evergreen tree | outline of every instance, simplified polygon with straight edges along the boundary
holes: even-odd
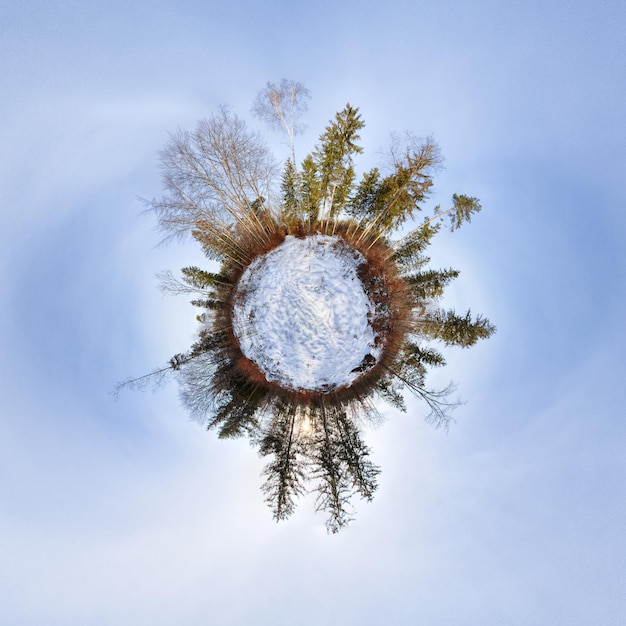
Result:
[[[308,155],[302,162],[302,172],[300,176],[300,186],[301,210],[305,219],[308,223],[313,224],[318,220],[320,209],[321,196],[320,183],[318,177],[318,168],[312,156]]]
[[[377,476],[381,471],[369,460],[370,450],[363,442],[360,431],[356,424],[355,420],[349,417],[344,409],[340,407],[329,407],[329,417],[332,423],[332,428],[337,447],[337,456],[345,465],[350,475],[353,489],[368,501],[372,499],[377,486]]]
[[[393,172],[384,178],[376,167],[365,174],[352,197],[348,207],[348,214],[359,220],[368,223],[369,228],[381,233],[397,230],[416,211],[422,210],[421,204],[427,197],[433,184],[433,172],[440,163],[439,148],[432,140],[428,139],[417,145],[406,148],[402,157],[393,156]]]
[[[326,127],[325,131],[320,137],[320,143],[313,152],[313,159],[315,163],[320,187],[320,208],[322,219],[335,219],[347,202],[351,193],[355,174],[352,162],[353,155],[362,152],[362,148],[356,143],[360,138],[358,131],[365,126],[357,110],[348,103],[343,110],[337,113],[334,120]]]
[[[299,189],[299,177],[294,164],[291,159],[287,159],[283,171],[281,182],[282,199],[284,210],[284,215],[287,219],[292,220],[302,219],[301,208],[301,203]]]
[[[474,345],[480,339],[485,339],[491,336],[495,331],[495,326],[479,314],[474,320],[469,309],[464,316],[458,316],[454,310],[435,310],[427,313],[420,322],[419,326],[420,332],[434,339],[441,340],[445,345],[467,347]]]
[[[401,391],[402,388],[398,385],[392,375],[389,375],[380,377],[375,386],[375,392],[378,397],[400,411],[405,412],[407,411],[406,403]]]
[[[420,269],[430,261],[430,258],[424,254],[434,235],[438,232],[440,228],[439,224],[434,224],[426,223],[421,226],[413,230],[393,245],[391,259],[397,263],[405,274],[410,271]]]
[[[325,511],[328,515],[326,523],[327,531],[335,533],[352,521],[350,499],[353,493],[352,481],[349,470],[343,458],[336,425],[331,422],[328,415],[323,401],[322,401],[311,446],[311,477],[317,481],[314,489],[317,494],[316,503],[316,511]]]
[[[470,222],[472,214],[479,212],[481,209],[481,205],[477,198],[461,195],[453,194],[453,206],[450,212],[450,230],[453,231],[459,228],[465,222]]]
[[[443,270],[431,270],[433,269],[418,272],[414,274],[406,275],[403,279],[411,286],[414,296],[420,301],[439,299],[443,294],[446,286],[459,275],[460,271],[451,269]]]
[[[263,470],[263,475],[267,477],[262,489],[266,496],[266,501],[272,509],[275,521],[287,519],[295,509],[295,500],[305,492],[304,484],[307,477],[305,465],[306,444],[297,424],[299,417],[297,409],[294,405],[289,405],[279,402],[275,407],[269,427],[260,440],[259,447],[259,455],[264,456],[273,455],[272,459]]]
[[[254,435],[258,425],[258,411],[266,402],[268,394],[266,390],[256,385],[241,384],[233,387],[233,391],[230,401],[222,407],[209,422],[208,427],[213,428],[219,425],[218,438],[236,438],[246,435]]]

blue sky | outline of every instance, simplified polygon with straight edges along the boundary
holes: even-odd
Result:
[[[624,424],[626,221],[622,186],[626,172],[626,6],[621,2],[318,2],[300,6],[292,2],[15,2],[0,6],[0,344],[0,622],[19,625],[321,624],[618,625],[626,621],[626,428]],[[126,393],[115,403],[108,393],[118,379],[150,370],[189,345],[195,330],[195,313],[184,298],[162,298],[155,273],[203,261],[192,244],[158,245],[160,237],[138,198],[161,194],[156,154],[176,127],[187,128],[225,102],[245,116],[258,89],[283,77],[303,81],[314,94],[299,154],[308,151],[328,119],[348,101],[360,107],[364,120],[362,169],[373,165],[394,130],[436,136],[447,162],[432,202],[446,203],[454,191],[480,197],[484,208],[470,226],[433,244],[433,264],[463,269],[447,303],[486,314],[499,327],[495,337],[471,350],[448,353],[449,367],[431,378],[434,385],[456,380],[464,403],[448,436],[423,423],[423,406],[411,400],[408,415],[387,410],[387,422],[366,436],[383,471],[374,503],[357,503],[357,521],[337,536],[330,536],[307,498],[289,522],[275,525],[259,491],[262,463],[246,442],[221,442],[184,414],[174,384],[154,393]],[[278,137],[267,135],[280,158],[287,154]]]

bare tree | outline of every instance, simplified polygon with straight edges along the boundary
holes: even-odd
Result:
[[[283,78],[278,86],[271,82],[267,83],[265,88],[259,92],[252,107],[253,114],[272,128],[285,131],[288,136],[293,166],[297,168],[294,137],[304,130],[304,126],[297,121],[308,108],[308,101],[311,96],[310,92],[302,83],[289,80]]]
[[[240,246],[233,234],[234,228],[261,242],[265,240],[271,219],[270,213],[272,185],[277,173],[275,162],[261,137],[248,131],[244,122],[224,106],[210,118],[200,121],[194,132],[177,130],[161,153],[161,166],[166,193],[162,199],[151,201],[150,206],[157,215],[160,227],[171,236],[200,233],[199,239],[218,255],[234,258],[240,258]]]

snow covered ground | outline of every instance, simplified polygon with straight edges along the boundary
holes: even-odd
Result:
[[[341,238],[324,235],[314,235],[301,239],[287,235],[284,243],[252,262],[239,280],[233,308],[233,327],[244,355],[256,363],[268,379],[291,389],[326,390],[351,384],[366,364],[372,365],[380,356],[380,348],[375,346],[376,337],[369,320],[373,307],[357,274],[357,269],[364,260],[361,254]]]

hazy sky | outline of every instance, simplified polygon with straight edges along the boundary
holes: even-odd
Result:
[[[626,623],[626,460],[625,391],[626,223],[623,187],[626,176],[626,5],[622,1],[334,2],[89,1],[3,0],[0,17],[0,623],[15,625],[442,625],[620,625]],[[266,80],[302,80],[314,95],[298,154],[308,151],[330,117],[349,100],[364,117],[362,170],[374,164],[393,130],[435,136],[447,161],[432,202],[446,204],[454,191],[480,197],[484,208],[471,224],[433,244],[433,264],[463,269],[446,302],[487,315],[499,328],[494,338],[472,349],[449,351],[449,367],[430,380],[435,385],[457,380],[463,404],[448,435],[423,423],[424,406],[411,400],[408,415],[387,410],[387,422],[366,436],[383,471],[374,503],[357,502],[357,520],[338,536],[328,536],[308,497],[288,523],[274,524],[260,492],[262,462],[244,441],[218,441],[183,413],[174,384],[154,393],[125,393],[115,403],[109,393],[117,380],[148,371],[189,346],[197,326],[186,298],[161,297],[155,273],[203,261],[192,244],[160,246],[154,220],[139,200],[161,194],[157,153],[177,127],[188,128],[226,102],[244,117]],[[288,154],[278,135],[267,135],[281,158]]]

